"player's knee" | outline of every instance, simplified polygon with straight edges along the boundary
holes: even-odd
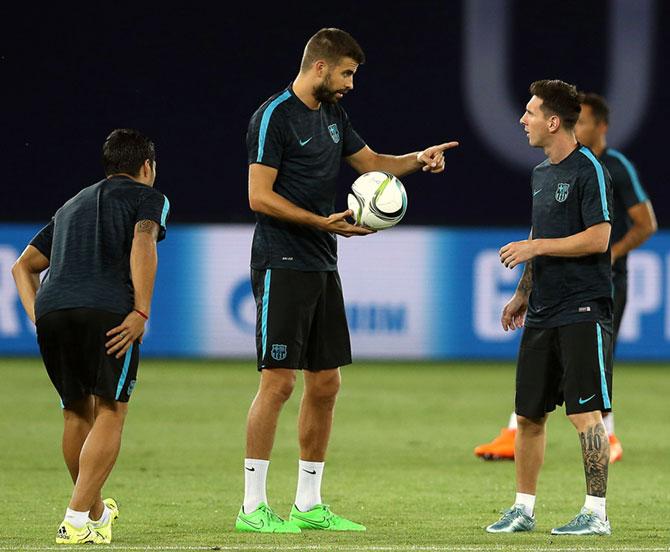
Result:
[[[340,388],[340,376],[339,371],[335,370],[325,372],[320,372],[317,378],[312,378],[306,386],[306,393],[311,398],[321,401],[335,400]]]
[[[600,411],[594,411],[583,413],[571,414],[567,415],[571,422],[578,431],[581,431],[588,427],[598,424],[602,422],[602,416]]]
[[[126,417],[128,407],[128,403],[107,399],[100,397],[96,397],[96,418],[100,416],[100,415],[113,416],[122,420]]]
[[[295,373],[292,371],[287,371],[288,373],[281,376],[274,374],[269,378],[264,378],[261,387],[261,393],[270,394],[276,400],[283,403],[289,399],[294,389],[296,381]]]
[[[87,395],[87,397],[74,401],[63,407],[63,412],[64,420],[68,423],[92,423],[94,416],[94,405],[91,397]]]
[[[523,416],[517,414],[517,426],[519,430],[524,433],[533,434],[540,434],[544,431],[545,421],[546,418],[530,418]]]

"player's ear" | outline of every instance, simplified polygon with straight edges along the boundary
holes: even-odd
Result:
[[[324,60],[317,60],[314,64],[314,68],[317,75],[317,76],[322,77],[327,72],[328,66],[326,61]]]

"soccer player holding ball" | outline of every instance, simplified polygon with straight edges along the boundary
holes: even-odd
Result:
[[[524,326],[517,367],[515,409],[518,426],[515,445],[517,499],[499,520],[485,528],[491,533],[529,531],[535,527],[534,509],[537,483],[545,451],[545,426],[549,413],[564,402],[567,415],[577,431],[581,443],[586,483],[586,497],[583,508],[571,521],[551,531],[557,535],[610,535],[610,524],[606,514],[606,498],[609,458],[609,444],[601,413],[611,410],[612,386],[612,296],[610,238],[612,219],[612,191],[609,173],[591,151],[577,142],[574,130],[581,109],[579,96],[575,87],[559,80],[535,81],[530,88],[532,96],[520,121],[526,131],[530,146],[542,148],[548,158],[532,171],[532,230],[530,239],[507,244],[500,249],[500,261],[509,269],[525,262],[524,271],[515,293],[503,309],[502,324],[504,331]]]
[[[247,136],[249,171],[249,203],[257,218],[251,253],[251,277],[257,308],[257,350],[260,385],[248,415],[245,472],[245,496],[235,524],[239,531],[296,533],[304,529],[363,531],[366,527],[334,514],[321,500],[321,483],[336,399],[340,385],[340,366],[351,363],[350,343],[340,279],[337,270],[336,235],[347,237],[368,235],[373,231],[347,222],[353,211],[335,212],[336,185],[342,158],[358,172],[382,171],[401,176],[419,170],[440,174],[444,169],[444,151],[458,145],[455,141],[400,156],[378,154],[369,148],[354,129],[339,101],[353,89],[354,75],[365,59],[362,49],[347,32],[331,28],[319,30],[306,44],[298,76],[289,86],[264,102],[251,118]],[[279,413],[294,389],[297,370],[303,370],[304,389],[299,416],[299,453],[297,494],[288,521],[275,514],[269,506],[266,491],[266,479]]]

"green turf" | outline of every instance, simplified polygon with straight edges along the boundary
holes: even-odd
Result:
[[[522,535],[487,535],[482,529],[514,500],[513,462],[484,462],[473,457],[472,447],[495,436],[512,409],[513,364],[389,364],[361,363],[345,369],[324,480],[324,498],[336,512],[368,525],[365,534],[305,533],[295,536],[237,534],[231,530],[242,499],[245,416],[257,384],[257,373],[250,364],[225,362],[144,361],[130,407],[120,459],[104,491],[121,502],[121,517],[115,528],[113,549],[155,547],[216,547],[233,550],[271,549],[316,550],[457,550],[526,550],[665,549],[670,543],[670,463],[669,422],[670,366],[618,364],[614,381],[618,433],[624,445],[624,460],[611,468],[608,507],[614,535],[609,538],[551,537],[550,527],[567,522],[582,506],[584,487],[579,443],[561,410],[550,419],[546,462],[540,480],[536,532]],[[51,547],[72,487],[60,455],[61,414],[58,400],[38,360],[0,359],[2,445],[0,449],[0,549]],[[300,393],[299,387],[282,414],[269,476],[269,500],[276,512],[287,516],[294,496],[297,473],[296,417]]]

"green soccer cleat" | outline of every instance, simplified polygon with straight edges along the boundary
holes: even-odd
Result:
[[[237,518],[235,527],[237,531],[248,532],[277,533],[300,533],[301,529],[293,523],[283,519],[273,512],[271,508],[262,502],[255,511],[249,514],[245,513],[243,507],[241,507]]]
[[[366,531],[366,527],[362,525],[341,517],[335,514],[330,510],[328,505],[320,504],[306,512],[301,512],[294,504],[290,514],[289,520],[302,529],[337,531]]]
[[[66,521],[64,519],[58,530],[56,537],[56,544],[64,544],[68,545],[83,544],[105,544],[104,538],[87,523],[83,528],[76,528]]]
[[[583,507],[579,514],[573,519],[565,525],[551,530],[551,535],[600,535],[602,536],[611,535],[611,529],[609,520],[602,521],[595,513]]]
[[[490,533],[507,533],[531,531],[535,526],[535,521],[534,517],[529,516],[525,513],[525,509],[520,505],[515,504],[511,508],[504,512],[501,518],[496,522],[486,527],[486,531]]]
[[[110,544],[112,541],[112,527],[119,516],[119,508],[117,502],[112,498],[108,498],[102,501],[110,511],[110,515],[105,524],[99,524],[98,522],[92,521],[90,523],[91,528],[103,538],[105,544]]]

